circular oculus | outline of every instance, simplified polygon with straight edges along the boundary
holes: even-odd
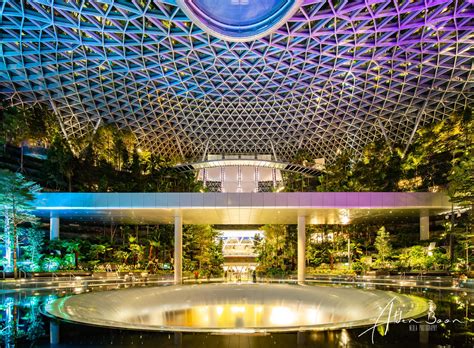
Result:
[[[178,4],[185,14],[198,26],[209,34],[228,41],[251,41],[259,38],[271,33],[286,22],[290,16],[294,14],[301,4],[303,0],[177,0]]]

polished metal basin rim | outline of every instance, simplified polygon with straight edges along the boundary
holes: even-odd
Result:
[[[368,326],[396,320],[420,317],[427,313],[430,304],[427,300],[413,296],[378,290],[365,290],[350,288],[280,284],[208,284],[204,285],[187,285],[141,288],[133,288],[77,295],[59,299],[46,306],[46,311],[54,317],[77,323],[107,327],[153,331],[253,333],[262,332],[284,332],[308,330],[325,330]]]

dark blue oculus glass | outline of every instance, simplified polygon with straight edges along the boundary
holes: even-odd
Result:
[[[211,33],[231,40],[234,38],[240,41],[246,38],[251,39],[269,31],[276,26],[280,25],[282,21],[288,17],[296,8],[301,0],[179,0],[178,2],[183,9],[202,29],[207,30]]]

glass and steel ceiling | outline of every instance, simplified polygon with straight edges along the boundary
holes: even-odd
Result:
[[[275,153],[280,161],[290,161],[297,151],[307,151],[316,158],[332,159],[337,152],[346,149],[359,151],[363,145],[379,137],[389,142],[411,142],[416,129],[425,123],[446,117],[456,108],[464,107],[472,94],[472,78],[473,8],[469,1],[387,1],[345,0],[264,1],[270,6],[251,19],[255,29],[234,40],[227,31],[214,36],[211,28],[189,17],[175,0],[7,0],[0,2],[0,94],[14,104],[44,102],[56,111],[66,137],[81,135],[100,124],[111,123],[135,133],[142,147],[167,155],[197,160],[205,153]],[[216,25],[225,23],[235,27],[243,24],[226,13],[212,12],[212,0],[186,1],[208,11]],[[287,19],[284,15],[265,22],[265,15],[273,16],[283,7],[296,3],[298,7]],[[252,0],[225,1],[228,6],[251,4]]]

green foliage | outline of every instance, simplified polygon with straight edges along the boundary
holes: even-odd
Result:
[[[42,251],[44,243],[44,232],[38,228],[30,227],[31,228],[24,229],[21,233],[25,239],[23,249],[25,253],[24,257],[25,257],[27,261],[23,268],[26,271],[41,271],[41,259],[43,255]]]
[[[473,176],[472,172],[473,142],[473,123],[470,109],[468,108],[456,112],[448,119],[420,128],[417,132],[417,136],[404,159],[402,166],[404,178],[408,179],[417,177],[421,178],[416,190],[425,190],[429,187],[438,186],[444,187],[447,185],[452,186],[449,191],[453,198],[457,196],[459,201],[464,201],[464,197],[472,200]]]
[[[127,251],[123,250],[115,250],[113,253],[113,257],[117,260],[123,264],[127,264],[128,258],[129,258],[131,253]]]
[[[451,162],[452,167],[448,177],[448,192],[453,202],[462,205],[470,205],[474,204],[474,121],[472,117],[472,113],[470,109],[465,109],[455,120],[455,125],[461,129],[456,133],[455,138],[454,150],[452,150],[453,156]]]
[[[72,182],[75,171],[79,168],[79,163],[66,140],[60,136],[55,136],[52,140],[49,148],[48,149],[48,157],[43,166],[44,180],[48,186],[57,189],[67,189],[68,191],[72,191]]]
[[[215,240],[211,243],[209,248],[203,251],[203,254],[201,260],[201,266],[205,271],[206,275],[213,276],[221,276],[223,271],[223,267],[224,259],[222,251],[223,245],[222,240],[220,240],[216,244]]]
[[[31,107],[20,107],[0,108],[0,145],[7,143],[16,146],[26,141],[30,143],[39,144],[47,147],[48,155],[41,172],[40,182],[45,186],[54,190],[108,192],[196,192],[202,189],[202,185],[197,182],[193,172],[179,173],[172,168],[178,161],[174,158],[164,158],[159,155],[150,153],[139,148],[135,135],[130,131],[118,129],[115,125],[103,125],[95,129],[86,130],[85,134],[79,137],[70,136],[66,139],[62,133],[55,115],[45,107],[38,104]]]
[[[266,225],[261,228],[264,235],[263,239],[257,238],[255,241],[254,249],[257,254],[257,258],[259,265],[259,272],[276,275],[287,274],[295,270],[296,266],[296,252],[297,248],[296,243],[296,227],[292,225]]]
[[[33,182],[26,180],[22,174],[18,173],[14,173],[4,170],[0,170],[0,210],[3,218],[4,234],[3,239],[7,247],[7,253],[13,252],[13,265],[8,266],[13,268],[15,279],[18,275],[17,258],[17,253],[19,232],[19,228],[29,224],[30,226],[38,221],[37,217],[30,213],[33,208],[31,204],[34,199],[34,195],[40,190],[40,186]],[[10,259],[10,255],[6,255],[6,259]]]
[[[444,269],[448,267],[450,262],[447,254],[442,252],[439,248],[427,253],[427,257],[425,263],[427,269],[437,270],[442,269]]]
[[[0,108],[0,144],[9,143],[15,145],[19,145],[24,141],[40,142],[46,144],[54,132],[59,132],[57,122],[53,114],[44,106],[37,104],[30,107],[22,107],[18,106],[5,108]]]
[[[49,144],[48,157],[44,170],[44,184],[54,189],[74,191],[111,192],[196,192],[203,189],[192,173],[179,173],[171,168],[178,161],[174,158],[165,158],[139,149],[136,137],[131,132],[119,129],[112,125],[102,125],[95,130],[91,129],[82,137],[63,138],[54,115],[44,107],[38,105],[28,108],[17,107],[3,109],[0,114],[0,141],[16,144],[29,139]],[[474,170],[473,122],[470,108],[453,113],[451,118],[422,127],[418,130],[413,142],[404,154],[405,144],[389,143],[379,139],[365,146],[360,154],[348,151],[342,152],[327,167],[327,172],[318,178],[312,178],[292,173],[284,173],[286,191],[424,191],[431,187],[447,187],[454,202],[467,205],[473,202]],[[298,151],[293,160],[296,163],[311,165],[313,159],[307,151]]]
[[[317,189],[320,191],[332,192],[361,191],[393,191],[397,189],[396,185],[399,179],[401,171],[400,166],[401,159],[400,152],[397,148],[393,149],[384,141],[380,140],[369,144],[364,148],[361,156],[356,161],[354,153],[346,151],[337,156],[334,162],[327,166],[327,172],[320,177],[321,186]]]
[[[284,187],[284,192],[300,192],[315,191],[319,185],[319,181],[317,177],[312,177],[297,173],[289,172],[282,172]],[[293,158],[292,163],[294,163],[306,166],[311,166],[314,164],[312,155],[306,150],[299,149]]]
[[[217,276],[222,273],[222,265],[224,260],[222,253],[222,243],[219,238],[219,232],[208,225],[185,225],[183,232],[183,268],[187,271],[201,270],[201,274]]]
[[[112,249],[110,248],[108,248],[107,245],[103,244],[91,244],[89,250],[89,258],[93,260],[97,260],[98,259],[102,256],[108,251]]]
[[[446,254],[442,252],[440,248],[430,251],[427,250],[427,248],[420,245],[416,245],[411,247],[403,249],[398,256],[398,260],[397,265],[400,269],[405,270],[416,270],[420,271],[425,270],[436,270],[445,269],[449,264],[449,260]]]
[[[61,268],[63,269],[67,269],[69,270],[74,269],[76,263],[75,259],[75,255],[72,253],[68,253],[64,255],[61,261]]]
[[[59,240],[57,239],[55,240],[47,241],[44,249],[46,254],[48,254],[53,257],[57,260],[59,265],[57,269],[67,270],[78,269],[79,264],[79,260],[83,257],[89,257],[89,252],[91,245],[88,240],[76,239],[63,239]],[[48,271],[48,269],[43,269],[43,271]],[[84,253],[84,256],[80,255]]]
[[[377,237],[376,237],[374,245],[377,251],[377,264],[384,268],[388,266],[387,258],[392,254],[392,249],[390,243],[390,236],[387,230],[382,226],[377,232]]]
[[[316,191],[319,185],[320,185],[318,177],[312,177],[297,173],[287,172],[282,172],[282,176],[284,184],[284,192],[301,192]]]
[[[342,192],[353,191],[425,191],[432,187],[445,187],[449,184],[449,193],[455,203],[472,204],[473,200],[474,174],[474,155],[473,132],[474,123],[470,108],[453,113],[451,118],[419,128],[413,143],[404,154],[405,144],[388,144],[381,139],[366,145],[359,156],[349,151],[341,152],[326,168],[327,172],[319,177],[320,185],[317,191],[338,191]]]
[[[365,263],[358,261],[352,263],[352,270],[358,274],[362,274],[366,272],[369,269]]]
[[[401,151],[397,148],[392,149],[391,146],[384,141],[379,141],[368,144],[364,149],[363,154],[354,167],[354,176],[353,178],[355,191],[396,191],[401,172],[400,164],[401,162]]]
[[[325,192],[335,192],[354,191],[353,173],[354,161],[354,154],[347,151],[345,151],[338,155],[334,161],[326,167],[326,173],[319,177],[320,183],[321,184],[318,188],[318,191]]]
[[[61,266],[62,262],[61,258],[57,256],[47,256],[43,258],[42,263],[42,269],[48,272],[53,272],[59,270]]]
[[[91,131],[85,136],[81,138],[71,138],[67,141],[60,136],[54,137],[48,150],[48,157],[44,165],[45,181],[50,187],[62,190],[75,191],[112,192],[196,192],[202,189],[201,184],[197,182],[193,172],[180,173],[173,169],[175,161],[144,151],[139,148],[135,138],[131,133],[119,130],[112,126],[107,125],[98,128],[95,134]]]
[[[22,346],[36,346],[38,341],[42,339],[46,333],[45,328],[44,317],[41,313],[41,307],[56,297],[56,295],[44,296],[38,296],[38,293],[33,294],[18,293],[14,294],[3,294],[0,306],[0,339],[3,347]],[[25,342],[26,339],[30,342]]]
[[[130,257],[132,258],[134,267],[138,267],[142,266],[143,259],[144,255],[144,251],[145,247],[144,246],[139,244],[137,238],[135,237],[130,236],[129,239],[129,245]]]
[[[153,273],[159,272],[167,269],[172,260],[173,240],[172,225],[161,225],[150,228],[146,227],[147,237],[143,236],[143,228],[140,232],[137,225],[134,229],[129,226],[121,226],[117,228],[121,233],[119,237],[111,239],[102,237],[89,240],[85,239],[71,240],[67,239],[48,241],[42,253],[48,256],[43,257],[40,264],[43,271],[54,271],[64,269],[80,269],[94,271],[105,271],[111,269],[118,271],[148,270]],[[192,265],[191,270],[200,269],[202,273],[212,276],[217,276],[221,274],[223,261],[222,248],[222,243],[219,238],[218,232],[208,225],[194,226],[185,227],[184,236],[185,243],[184,252],[184,265]]]
[[[334,250],[333,249],[333,242],[327,242],[315,243],[310,242],[307,246],[306,253],[306,257],[308,261],[308,265],[312,267],[317,267],[323,264],[328,264],[332,263]]]
[[[421,246],[417,245],[410,248],[404,253],[400,255],[400,260],[407,264],[411,269],[420,270],[422,270],[426,268],[426,253],[425,249]]]
[[[348,226],[326,225],[318,226],[307,226],[307,235],[306,258],[308,266],[326,272],[326,267],[331,271],[335,271],[337,262],[345,264],[348,260],[347,248],[348,246],[348,238],[350,235],[350,231],[348,231]],[[362,254],[361,246],[351,235],[351,241],[350,245],[351,251],[351,259],[352,263],[356,262]]]

